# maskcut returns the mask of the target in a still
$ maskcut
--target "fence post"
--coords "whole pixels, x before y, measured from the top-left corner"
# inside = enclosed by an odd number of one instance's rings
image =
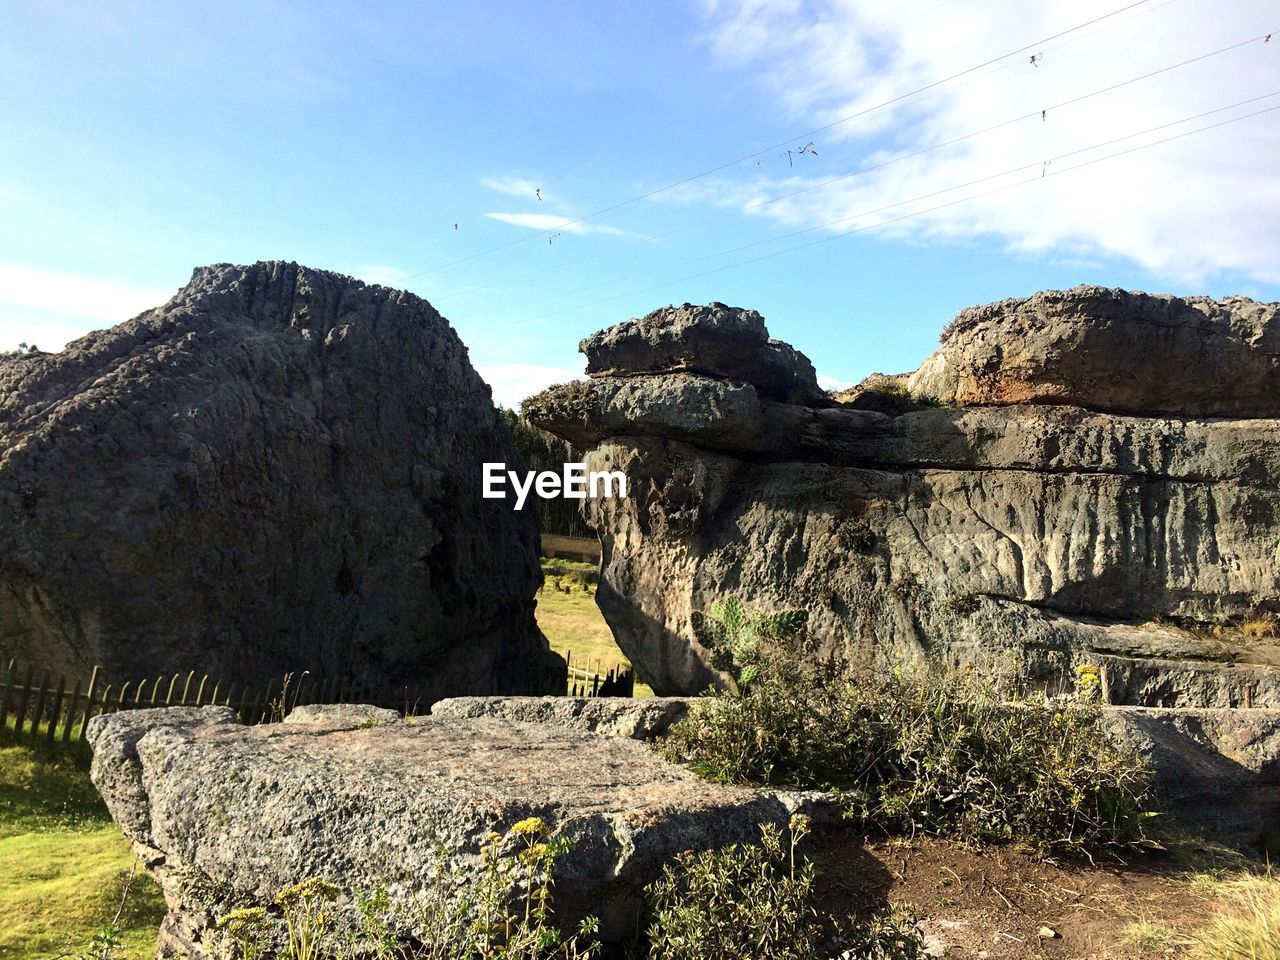
[[[83,741],[86,735],[88,723],[92,715],[93,701],[96,690],[100,667],[95,665],[92,671],[86,696],[84,715],[80,727],[80,737]]]
[[[61,736],[62,742],[66,743],[70,741],[71,733],[75,721],[76,709],[80,697],[81,683],[77,679],[70,700],[67,705],[67,709]]]
[[[12,688],[12,684],[15,662],[11,659],[5,671],[5,678],[3,686],[3,690],[0,694],[0,732],[4,729],[9,710],[9,704]]]
[[[38,735],[40,724],[43,720],[46,708],[51,677],[49,671],[44,671],[35,710],[32,716],[32,721],[30,732],[33,738]]]
[[[22,688],[20,692],[18,712],[16,722],[16,733],[20,736],[23,732],[27,708],[30,701],[34,678],[32,665],[28,665],[25,674]]]
[[[65,677],[60,676],[56,692],[50,712],[46,736],[47,742],[54,743],[56,731],[60,717],[61,707],[65,692]]]

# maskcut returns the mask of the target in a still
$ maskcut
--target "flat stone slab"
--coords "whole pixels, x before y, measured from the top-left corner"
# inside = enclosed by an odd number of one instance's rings
[[[626,936],[638,918],[640,889],[681,851],[756,840],[761,822],[785,823],[796,797],[710,784],[659,757],[642,743],[551,723],[437,717],[372,725],[366,722],[239,725],[224,708],[128,711],[93,719],[88,733],[95,752],[91,774],[118,825],[143,853],[165,891],[171,909],[162,933],[161,955],[189,952],[196,958],[216,952],[216,919],[234,906],[269,904],[279,890],[314,876],[337,884],[343,892],[336,907],[339,927],[353,918],[350,896],[356,890],[386,888],[395,904],[412,904],[442,862],[458,888],[481,871],[480,848],[490,831],[502,833],[524,818],[536,816],[577,843],[557,869],[557,910],[601,917],[605,939]]]
[[[637,740],[650,740],[665,734],[669,727],[688,715],[689,698],[671,697],[639,699],[603,697],[589,698],[557,697],[496,697],[461,697],[442,700],[432,706],[431,715],[438,718],[494,718],[551,724]]]

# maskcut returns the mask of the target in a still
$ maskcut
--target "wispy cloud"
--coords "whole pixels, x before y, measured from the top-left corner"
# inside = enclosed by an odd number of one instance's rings
[[[727,70],[742,71],[801,131],[835,123],[817,138],[819,155],[791,165],[785,157],[767,157],[745,177],[704,181],[680,199],[746,207],[758,196],[777,196],[1017,118],[1025,120],[751,211],[784,224],[844,233],[912,213],[879,234],[918,240],[990,239],[1012,251],[1089,259],[1120,257],[1173,281],[1198,286],[1217,274],[1240,275],[1271,283],[1280,278],[1280,126],[1273,113],[1059,175],[1076,164],[1279,103],[1280,97],[1065,159],[1064,154],[1275,90],[1274,48],[1261,42],[1055,109],[1066,101],[1267,32],[1274,26],[1274,5],[1263,0],[1244,0],[1228,5],[1154,4],[1044,45],[1035,64],[1023,55],[972,73],[881,110],[877,105],[1116,8],[1111,0],[1048,0],[1035,4],[936,4],[935,0],[837,0],[767,3],[756,0],[707,1],[708,45]],[[1022,166],[1020,174],[873,214],[869,212]],[[934,207],[1020,179],[1034,181],[941,209]]]
[[[477,370],[481,376],[492,388],[495,402],[509,409],[518,409],[523,400],[554,384],[584,378],[580,371],[553,366],[530,364],[477,364]]]
[[[544,199],[549,199],[551,194],[537,182],[526,177],[517,176],[482,178],[481,184],[490,189],[505,195],[530,199],[535,199],[540,191]]]
[[[411,275],[407,271],[385,265],[371,264],[358,266],[351,268],[351,274],[355,277],[368,283],[390,287],[399,288],[404,280]]]
[[[853,386],[853,382],[845,380],[825,374],[821,372],[817,372],[816,377],[818,385],[823,389],[830,391],[838,391],[846,389]]]
[[[485,214],[487,218],[541,232],[563,232],[578,235],[594,234],[626,237],[637,235],[628,231],[608,225],[582,221],[556,214],[516,213],[490,212]]]
[[[0,303],[77,316],[88,320],[115,323],[128,319],[149,308],[160,305],[169,299],[173,292],[64,273],[41,270],[17,264],[0,262]]]
[[[21,342],[34,344],[45,350],[60,350],[68,342],[94,329],[119,323],[168,300],[173,292],[64,273],[41,270],[19,264],[0,262],[0,350],[12,348]]]

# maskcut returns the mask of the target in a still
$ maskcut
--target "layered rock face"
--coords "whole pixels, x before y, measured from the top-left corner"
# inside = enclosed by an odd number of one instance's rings
[[[591,467],[626,471],[632,496],[584,502],[604,546],[599,603],[624,651],[658,693],[689,693],[718,680],[690,627],[690,615],[728,592],[763,608],[805,607],[815,636],[856,660],[898,660],[926,653],[982,662],[1016,657],[1030,682],[1053,689],[1070,686],[1073,666],[1085,658],[1104,664],[1109,698],[1118,703],[1203,706],[1280,704],[1277,642],[1244,635],[1239,624],[1280,608],[1280,406],[1280,307],[1243,300],[1187,300],[1086,287],[966,310],[946,332],[941,349],[912,376],[881,377],[834,399],[820,393],[806,358],[769,340],[758,314],[717,305],[663,309],[583,340],[591,380],[550,389],[524,405],[534,423],[588,449]]]
[[[430,304],[414,296],[289,263],[203,267],[169,303],[109,330],[89,334],[61,352],[0,359],[0,617],[0,654],[74,676],[99,663],[114,682],[195,669],[231,681],[262,683],[287,670],[432,685],[432,695],[544,691],[560,665],[536,627],[532,611],[539,578],[536,516],[480,496],[482,462],[519,460],[461,341]]]

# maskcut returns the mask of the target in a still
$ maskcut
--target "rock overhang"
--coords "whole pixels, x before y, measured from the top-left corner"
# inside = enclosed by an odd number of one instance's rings
[[[693,693],[716,677],[691,631],[690,616],[731,590],[766,608],[806,607],[820,639],[862,661],[867,653],[888,660],[936,655],[948,648],[1030,651],[1036,681],[1060,690],[1079,659],[1112,657],[1115,693],[1132,703],[1277,704],[1272,651],[1244,642],[1201,663],[1205,635],[1225,634],[1253,613],[1280,612],[1280,442],[1274,386],[1280,386],[1280,306],[1241,299],[1176,298],[1081,286],[965,310],[945,333],[941,347],[915,374],[873,378],[828,406],[763,393],[744,359],[769,340],[760,315],[719,305],[667,307],[584,339],[590,379],[533,397],[525,409],[532,422],[582,445],[589,463],[627,471],[636,496],[627,502],[582,505],[603,540],[601,607],[638,673],[662,693]],[[1188,668],[1168,673],[1177,643],[1146,652],[1147,624],[1164,622],[1180,634]]]

